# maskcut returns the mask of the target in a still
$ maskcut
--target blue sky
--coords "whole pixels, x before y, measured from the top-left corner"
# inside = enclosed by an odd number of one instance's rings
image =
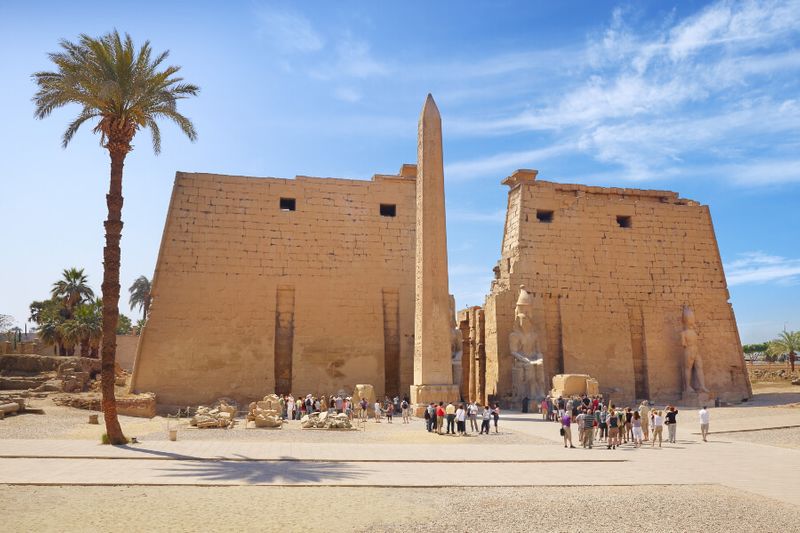
[[[537,168],[541,179],[597,185],[668,189],[710,205],[742,339],[749,343],[773,337],[781,328],[800,329],[800,210],[800,2],[517,2],[497,0],[489,2],[101,2],[3,2],[0,6],[0,103],[4,124],[0,131],[0,214],[4,223],[0,311],[24,323],[31,300],[43,298],[64,267],[84,267],[99,292],[108,159],[90,128],[80,131],[67,151],[60,148],[61,133],[77,109],[65,108],[44,121],[33,120],[31,72],[50,68],[46,54],[57,49],[58,40],[117,29],[170,52],[186,79],[201,86],[201,96],[181,106],[196,124],[200,139],[192,145],[171,125],[163,127],[162,155],[153,156],[148,133],[140,133],[125,166],[122,292],[141,274],[152,275],[175,170],[292,178],[298,174],[368,179],[374,173],[390,173],[416,158],[416,122],[426,93],[433,92],[443,119],[451,291],[460,306],[481,304],[499,254],[507,189],[498,182],[517,168]]]

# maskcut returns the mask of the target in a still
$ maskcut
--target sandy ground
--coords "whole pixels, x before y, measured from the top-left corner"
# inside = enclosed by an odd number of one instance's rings
[[[298,531],[425,532],[458,531],[495,532],[540,531],[644,532],[659,531],[800,532],[793,506],[719,486],[574,487],[566,488],[433,489],[236,487],[42,487],[18,486],[3,491],[3,530],[11,532],[128,531]],[[58,502],[58,512],[48,512],[45,502]],[[588,513],[591,526],[582,529],[583,515]],[[613,520],[600,510],[614,508]],[[635,511],[624,510],[629,503]]]

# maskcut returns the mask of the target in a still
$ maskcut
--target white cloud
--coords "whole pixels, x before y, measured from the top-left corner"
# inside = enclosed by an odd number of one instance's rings
[[[340,100],[347,102],[354,103],[360,101],[363,95],[357,90],[353,88],[349,87],[338,87],[334,92],[335,97]]]
[[[543,161],[569,152],[575,146],[565,145],[547,147],[549,148],[496,154],[488,157],[465,161],[456,162],[446,165],[444,171],[447,180],[462,180],[479,178],[491,175],[502,178],[519,168],[528,168]]]
[[[758,251],[741,254],[740,258],[733,261],[725,266],[729,286],[775,282],[793,284],[800,281],[800,259],[789,259],[779,256],[768,255]]]
[[[267,6],[261,6],[255,10],[255,16],[258,26],[258,33],[259,37],[271,42],[280,50],[286,52],[299,52],[304,53],[317,51],[323,48],[324,44],[323,38],[312,26],[309,20],[299,13]]]
[[[553,88],[555,99],[496,116],[462,117],[450,123],[449,129],[462,136],[503,136],[535,131],[553,138],[539,150],[568,146],[571,152],[580,152],[618,169],[608,172],[621,179],[640,181],[678,175],[685,170],[686,161],[698,160],[709,161],[705,173],[727,180],[731,173],[722,171],[760,170],[759,178],[745,183],[762,184],[797,181],[796,135],[800,114],[795,81],[800,71],[800,52],[793,45],[800,33],[800,3],[796,0],[762,2],[717,2],[678,22],[669,14],[658,28],[640,26],[635,30],[626,24],[627,12],[616,9],[606,30],[592,38],[582,54],[573,52],[579,73]],[[500,174],[511,172],[518,159],[534,155],[538,150],[484,157],[473,164],[459,162],[449,167],[454,177]],[[751,160],[753,153],[758,153],[757,165]]]

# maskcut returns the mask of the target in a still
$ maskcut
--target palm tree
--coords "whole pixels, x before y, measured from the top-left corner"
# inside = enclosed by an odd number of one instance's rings
[[[130,297],[130,309],[132,310],[137,306],[143,313],[142,321],[146,321],[151,299],[151,282],[143,275],[136,279],[129,289]]]
[[[99,298],[78,307],[75,312],[74,322],[77,324],[79,334],[80,350],[81,357],[97,357],[97,347],[102,337],[102,302]]]
[[[82,109],[63,134],[62,146],[66,147],[83,123],[97,119],[93,132],[100,134],[101,146],[108,150],[111,162],[109,191],[106,197],[108,213],[105,223],[104,269],[102,286],[103,308],[103,335],[101,355],[102,405],[108,439],[111,444],[121,444],[126,442],[118,420],[114,393],[116,332],[118,318],[120,253],[123,168],[126,156],[132,149],[132,140],[140,129],[150,129],[154,153],[160,153],[161,137],[157,120],[167,119],[176,123],[192,141],[197,137],[192,122],[177,111],[177,101],[198,94],[199,87],[184,82],[176,75],[181,68],[176,66],[161,67],[169,52],[164,52],[154,57],[148,40],[137,51],[130,36],[126,34],[123,40],[116,30],[97,38],[82,34],[76,42],[60,40],[61,51],[48,55],[57,68],[55,72],[38,72],[32,75],[39,88],[33,99],[36,107],[35,116],[40,119],[47,117],[54,110],[68,104],[78,104]]]
[[[71,318],[75,307],[84,301],[92,299],[94,296],[93,290],[88,286],[88,278],[84,273],[84,269],[70,268],[62,271],[62,279],[54,283],[51,292],[53,298],[62,300],[64,307],[67,311],[67,318]]]
[[[780,333],[779,337],[769,342],[767,346],[767,353],[774,356],[788,354],[788,358],[791,371],[794,372],[795,368],[795,361],[797,353],[800,349],[800,331],[784,331]]]

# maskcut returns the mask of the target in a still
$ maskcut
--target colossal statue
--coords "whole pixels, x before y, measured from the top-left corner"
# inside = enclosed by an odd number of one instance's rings
[[[535,331],[532,317],[533,297],[521,284],[519,297],[516,304],[514,328],[509,337],[509,350],[514,359],[512,370],[512,401],[519,403],[526,397],[531,400],[545,397],[545,387],[543,365],[543,358],[538,337]]]
[[[681,333],[681,340],[683,348],[683,389],[685,393],[709,392],[705,385],[702,356],[698,346],[698,335],[695,329],[695,317],[693,311],[688,305],[684,305],[682,318],[683,324],[683,330]]]

